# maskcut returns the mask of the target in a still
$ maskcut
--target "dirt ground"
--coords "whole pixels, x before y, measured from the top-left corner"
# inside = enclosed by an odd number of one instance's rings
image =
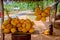
[[[48,26],[49,24],[48,20],[45,22],[39,21],[35,21],[34,18],[29,18],[30,16],[25,16],[27,15],[19,17],[21,20],[21,18],[25,19],[28,18],[30,19],[35,22],[34,28],[36,29],[34,30],[38,30],[39,34],[32,34],[31,36],[31,40],[60,40],[60,36],[48,36],[41,33],[43,32],[49,28]],[[11,40],[11,34],[5,34],[5,40]],[[0,33],[0,40],[2,40],[1,34],[1,30]],[[54,31],[55,31],[55,30],[54,29]]]

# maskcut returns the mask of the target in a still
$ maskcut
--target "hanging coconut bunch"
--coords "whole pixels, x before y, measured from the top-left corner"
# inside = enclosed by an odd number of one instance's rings
[[[43,10],[42,11],[38,5],[35,9],[35,13],[36,19],[38,22],[40,20],[44,22],[45,20],[46,22],[46,17],[48,17],[50,12],[50,9],[52,8],[48,7],[47,8]]]
[[[11,21],[7,20],[4,21],[2,25],[3,32],[6,33],[13,33],[17,32],[30,33],[34,33],[34,27],[33,29],[34,22],[30,21],[32,20],[26,19],[27,20],[21,19],[18,20],[15,18],[14,17]]]
[[[23,20],[25,19],[19,19],[18,17],[14,18],[10,18],[7,10],[6,13],[7,15],[8,13],[7,17],[8,15],[8,19],[4,21],[2,25],[2,29],[5,34],[11,33],[15,33],[19,32],[24,33],[34,33],[34,31],[35,31],[33,27],[34,24],[35,23],[28,19]]]

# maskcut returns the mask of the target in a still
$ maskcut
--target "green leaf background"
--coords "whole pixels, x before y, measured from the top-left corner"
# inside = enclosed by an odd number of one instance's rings
[[[20,11],[31,10],[33,10],[33,12],[36,6],[37,2],[14,2],[10,5],[11,4],[4,4],[4,9],[8,9],[11,13],[12,12],[14,7],[19,7],[20,9]],[[53,3],[55,1],[53,0],[47,0],[49,1],[44,1],[44,8],[49,5]],[[42,8],[42,1],[40,1],[39,4],[40,8]],[[58,10],[60,13],[60,4],[58,4]]]

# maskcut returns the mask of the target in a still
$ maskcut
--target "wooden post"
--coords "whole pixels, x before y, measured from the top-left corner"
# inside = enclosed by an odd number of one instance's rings
[[[54,14],[55,18],[54,19],[54,23],[52,27],[51,26],[52,33],[53,31],[53,27],[55,24],[55,20],[57,12],[57,6],[59,4],[54,5],[54,10],[55,10]],[[57,1],[59,0],[55,0],[55,2]]]
[[[4,21],[4,9],[3,0],[1,0],[1,4],[2,10],[2,25]],[[4,40],[4,34],[1,28],[1,33],[2,33],[1,37],[2,35],[2,40]]]
[[[55,8],[55,17],[56,19],[57,9],[57,5],[59,4],[56,4],[54,8]],[[55,2],[57,1],[59,0],[55,0]]]
[[[51,22],[50,29],[50,35],[54,34],[53,33],[53,27],[55,24],[55,20],[54,18],[54,22],[53,26]],[[58,4],[54,5],[55,14],[54,12],[54,15],[56,19],[57,7]],[[59,0],[55,0],[55,2],[57,1]]]
[[[56,18],[57,10],[57,5],[59,4],[57,4],[53,7],[56,9],[53,10],[55,10],[54,15],[55,19],[54,17],[54,24],[52,25],[55,25]],[[55,2],[57,1],[59,0],[55,0]]]
[[[55,21],[56,18],[57,10],[57,6],[59,4],[57,4],[55,5],[54,6],[54,11],[55,9],[54,15],[55,19],[54,17],[54,24],[52,25],[56,25],[55,24],[56,19]],[[59,0],[55,0],[55,2],[57,1]]]

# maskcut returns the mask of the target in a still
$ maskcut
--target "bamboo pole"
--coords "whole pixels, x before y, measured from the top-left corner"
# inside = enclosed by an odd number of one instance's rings
[[[2,9],[2,25],[4,21],[4,9],[3,0],[1,0],[1,3],[2,7],[1,5]],[[2,35],[0,36],[2,36],[2,40],[4,40],[4,34],[2,30],[2,27],[1,30]]]

